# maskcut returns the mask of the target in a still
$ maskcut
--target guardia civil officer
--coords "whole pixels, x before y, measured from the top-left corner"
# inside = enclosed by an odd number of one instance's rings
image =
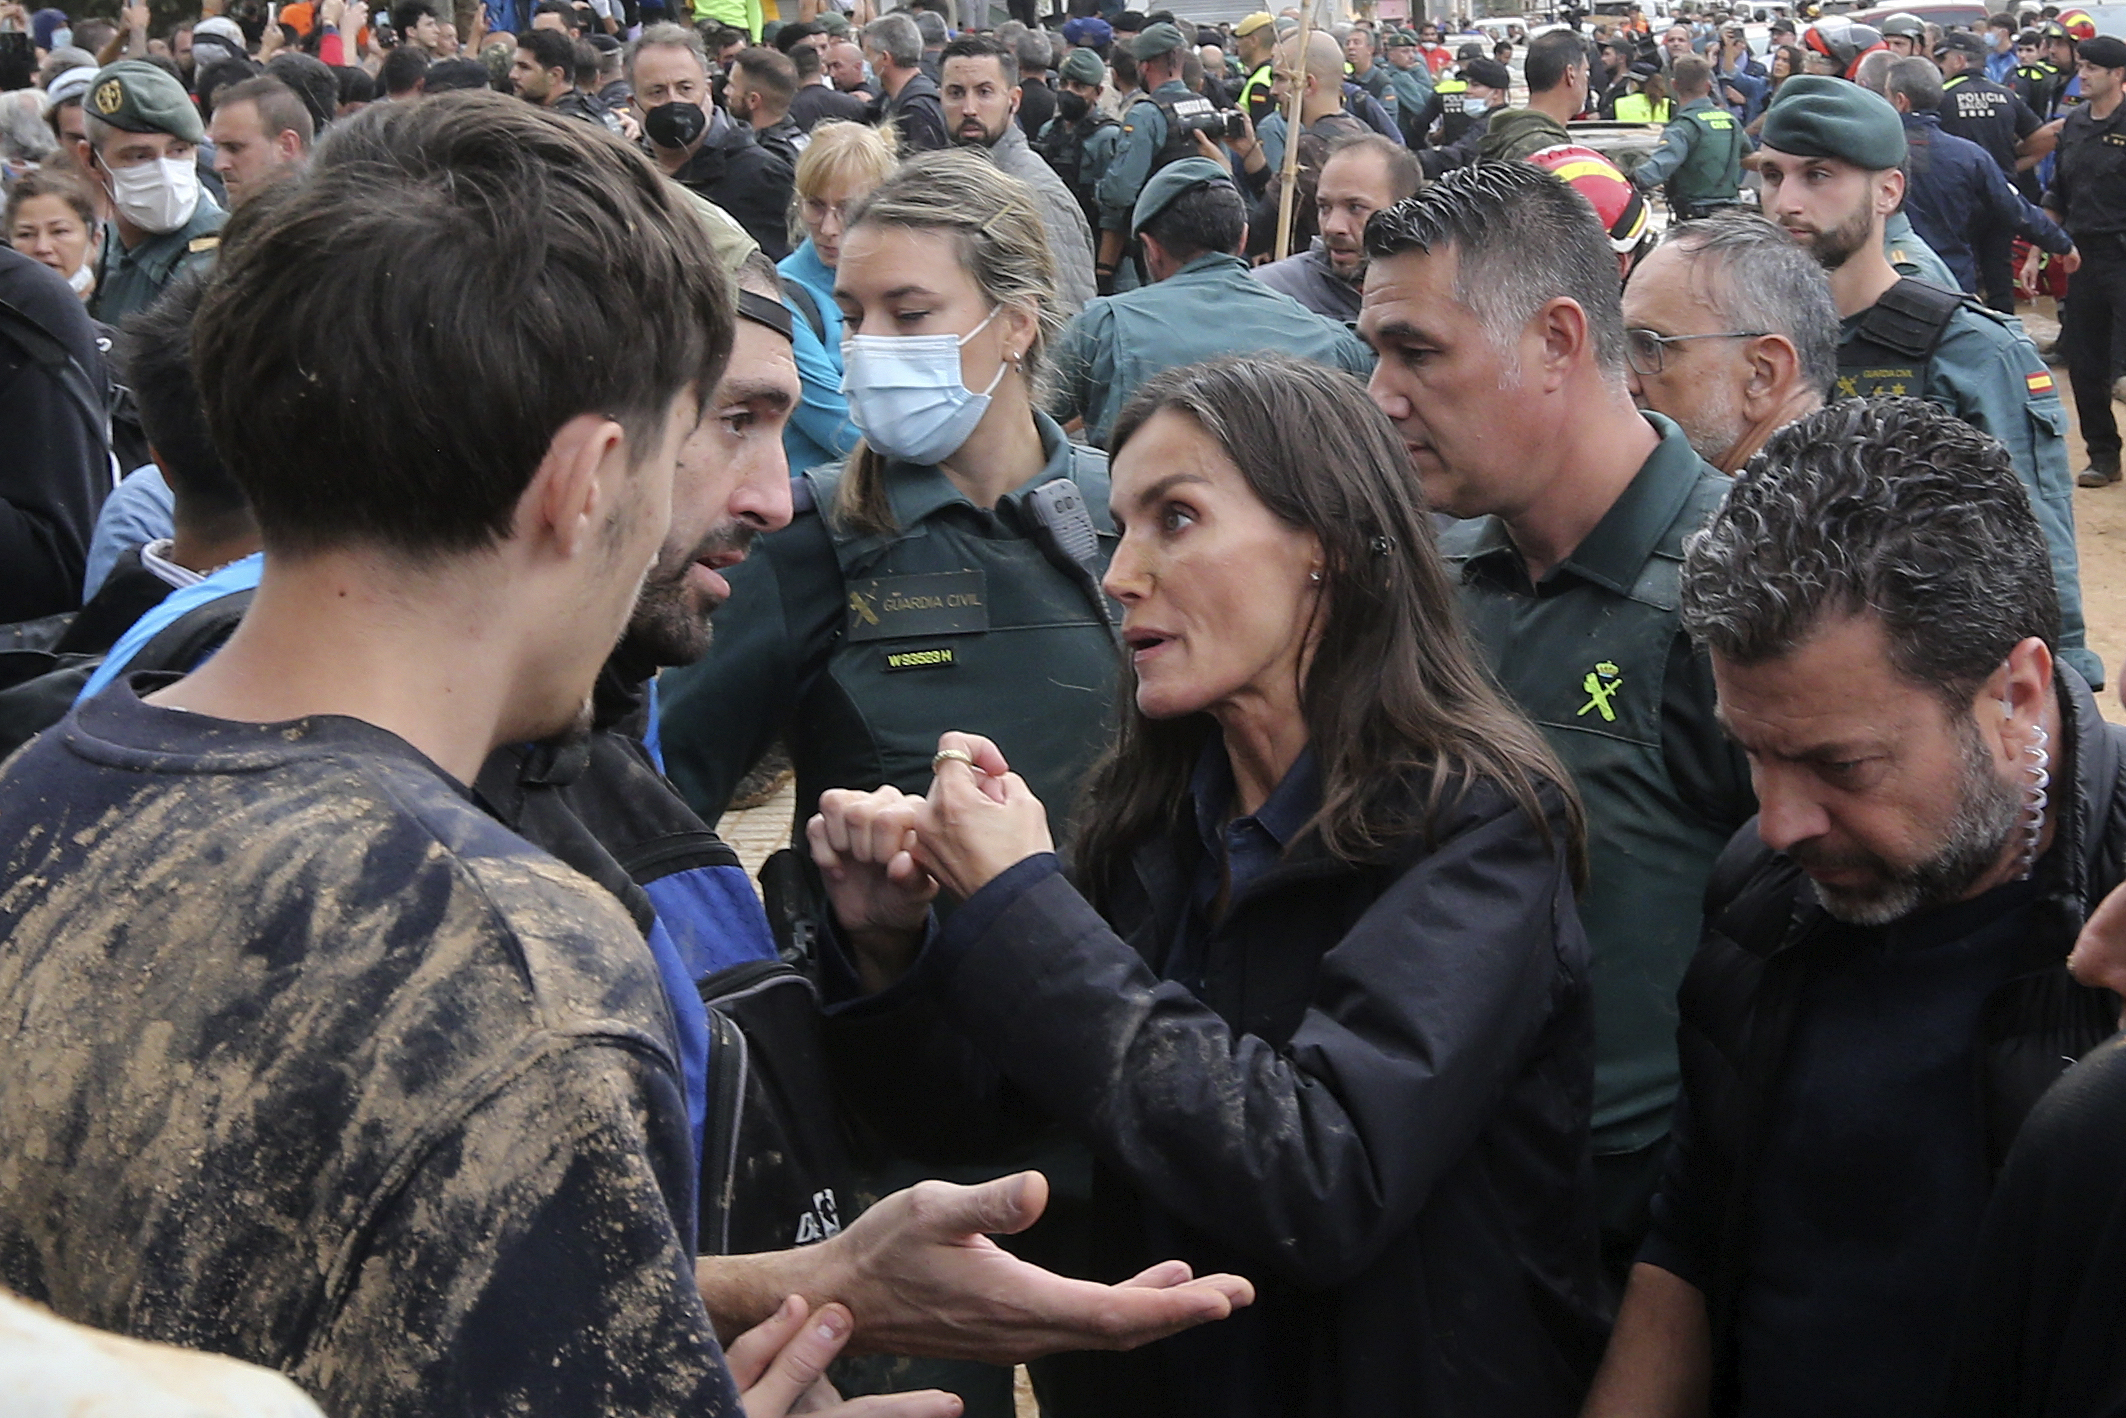
[[[1646,193],[1664,185],[1671,211],[1678,220],[1688,220],[1736,203],[1739,193],[1742,160],[1750,150],[1750,141],[1734,114],[1712,100],[1712,65],[1693,54],[1675,60],[1670,78],[1678,108],[1664,129],[1661,144],[1632,175],[1632,182]]]
[[[1130,43],[1129,51],[1139,64],[1141,94],[1123,116],[1121,135],[1115,157],[1095,190],[1101,214],[1096,261],[1097,288],[1104,295],[1115,292],[1117,274],[1125,258],[1132,229],[1130,218],[1141,192],[1152,174],[1178,159],[1198,153],[1193,136],[1179,120],[1176,104],[1206,105],[1182,83],[1180,76],[1188,42],[1174,25],[1162,22],[1149,25]]]
[[[2064,414],[2051,374],[2018,323],[1948,288],[1901,276],[1884,252],[1884,220],[1904,199],[1907,140],[1898,112],[1884,98],[1854,83],[1806,74],[1787,81],[1765,117],[1758,160],[1764,211],[1825,265],[1843,324],[1835,399],[1917,396],[1944,407],[2003,444],[2027,489],[2051,551],[2061,613],[2060,656],[2094,685],[2101,683],[2102,663],[2085,645]]]
[[[1218,357],[1276,350],[1340,368],[1364,378],[1372,369],[1372,354],[1339,322],[1320,316],[1254,278],[1239,251],[1246,238],[1246,209],[1225,165],[1197,156],[1170,164],[1147,182],[1132,215],[1132,232],[1142,244],[1150,285],[1091,302],[1072,321],[1058,342],[1056,390],[1049,408],[1059,418],[1082,418],[1091,441],[1102,447],[1120,411],[1138,387],[1160,372]]]
[[[1097,190],[1119,147],[1122,134],[1121,123],[1100,110],[1099,105],[1108,70],[1095,51],[1083,47],[1072,50],[1059,66],[1055,114],[1036,136],[1035,146],[1079,202],[1093,232],[1101,229]]]
[[[1397,101],[1397,116],[1404,144],[1414,149],[1421,146],[1427,133],[1440,116],[1441,104],[1436,94],[1430,71],[1422,57],[1418,37],[1410,29],[1392,30],[1384,39],[1389,83]]]
[[[827,786],[926,786],[940,722],[981,721],[1058,810],[1065,810],[1106,735],[1118,656],[1097,582],[1111,543],[1104,455],[1073,444],[1033,403],[1033,388],[1059,323],[1041,208],[1029,189],[974,152],[919,154],[849,211],[833,288],[845,322],[845,384],[851,416],[864,436],[845,464],[810,470],[794,486],[800,506],[789,528],[761,538],[753,555],[726,574],[733,588],[707,656],[661,681],[661,732],[668,773],[695,809],[713,824],[738,781],[778,735],[788,747],[807,810]]]
[[[2071,270],[2059,344],[2066,359],[2090,467],[2079,476],[2083,486],[2104,486],[2120,481],[2120,435],[2111,405],[2118,369],[2111,347],[2126,323],[2126,117],[2121,104],[2122,83],[2126,83],[2126,41],[2100,35],[2079,44],[2079,68],[2084,101],[2069,112],[2061,130],[2054,174],[2043,204],[2074,238],[2082,263]]]
[[[177,79],[145,61],[125,60],[106,67],[93,78],[83,99],[92,170],[109,197],[113,218],[106,226],[89,313],[100,321],[113,325],[146,306],[174,279],[213,262],[226,214],[199,186],[195,157],[205,133],[196,107]]]

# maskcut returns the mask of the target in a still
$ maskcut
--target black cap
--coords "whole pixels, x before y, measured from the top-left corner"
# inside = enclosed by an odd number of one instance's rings
[[[2079,43],[2077,57],[2081,62],[2108,69],[2126,69],[2126,41],[2110,35],[2099,35]]]
[[[1509,70],[1493,59],[1477,58],[1463,62],[1460,66],[1461,76],[1465,81],[1501,92],[1509,90],[1512,82]]]
[[[1953,51],[1961,53],[1970,58],[1982,60],[1989,56],[1990,47],[1982,37],[1975,33],[1965,30],[1955,30],[1944,33],[1933,51],[1937,58],[1947,52]]]

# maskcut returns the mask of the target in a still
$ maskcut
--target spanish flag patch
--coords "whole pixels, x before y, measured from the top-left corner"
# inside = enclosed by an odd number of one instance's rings
[[[2030,394],[2035,395],[2053,391],[2056,385],[2050,373],[2042,371],[2026,375],[2026,384]]]

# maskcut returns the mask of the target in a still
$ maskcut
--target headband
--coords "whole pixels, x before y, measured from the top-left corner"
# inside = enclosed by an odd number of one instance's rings
[[[737,302],[737,314],[774,330],[786,340],[794,340],[793,320],[785,305],[748,290],[739,290]]]

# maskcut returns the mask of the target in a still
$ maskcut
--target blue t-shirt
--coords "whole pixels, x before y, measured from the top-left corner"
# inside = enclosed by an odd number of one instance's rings
[[[189,612],[235,592],[257,588],[264,559],[258,552],[221,568],[194,585],[174,591],[123,634],[77,696],[76,705],[100,693],[121,675],[132,659],[162,631]]]
[[[120,482],[101,507],[93,530],[86,562],[83,597],[84,603],[93,598],[121,555],[146,543],[170,537],[174,534],[174,497],[159,469],[151,463],[133,471]]]

